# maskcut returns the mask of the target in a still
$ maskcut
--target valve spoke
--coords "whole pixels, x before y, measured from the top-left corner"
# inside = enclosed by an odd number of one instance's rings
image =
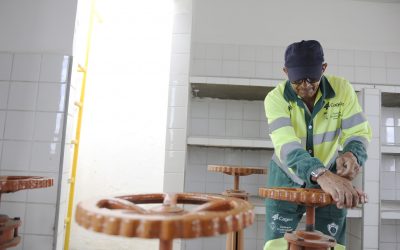
[[[114,209],[114,210],[118,209],[122,210],[126,210],[130,212],[135,212],[140,214],[144,214],[147,213],[147,210],[131,202],[127,201],[123,199],[117,198],[110,198],[108,199],[104,199],[99,201],[97,205],[100,208]]]
[[[227,211],[233,208],[233,207],[231,203],[229,200],[214,200],[216,201],[211,201],[203,204],[194,209],[191,213],[204,212],[218,212]]]

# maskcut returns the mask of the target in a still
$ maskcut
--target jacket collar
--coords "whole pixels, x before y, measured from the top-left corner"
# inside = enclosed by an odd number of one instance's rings
[[[332,98],[335,97],[335,92],[330,84],[328,80],[325,76],[322,76],[321,82],[319,86],[319,90],[321,91],[322,97],[324,99]],[[285,100],[288,101],[294,101],[301,102],[301,99],[297,96],[292,87],[289,80],[287,80],[285,84],[284,95]]]

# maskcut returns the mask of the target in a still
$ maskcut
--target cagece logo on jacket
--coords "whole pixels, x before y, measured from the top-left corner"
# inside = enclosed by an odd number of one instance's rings
[[[340,107],[346,104],[344,102],[340,102],[336,103],[327,102],[324,106],[325,111],[324,112],[324,118],[327,119],[337,119],[341,118],[342,112],[341,114]]]
[[[309,178],[308,170],[304,169],[298,169],[295,163],[292,165],[291,158],[295,160],[296,156],[292,156],[296,149],[304,149],[308,152],[310,156],[318,158],[326,168],[330,168],[337,158],[339,145],[345,148],[349,143],[356,142],[360,143],[366,148],[371,136],[371,129],[366,119],[362,113],[355,91],[348,81],[339,77],[323,75],[321,81],[312,113],[294,91],[289,81],[282,82],[268,94],[265,100],[265,108],[268,119],[270,134],[275,150],[272,160],[297,184],[303,185],[305,179]],[[365,159],[359,159],[361,165],[364,164]],[[286,110],[280,107],[288,107]]]

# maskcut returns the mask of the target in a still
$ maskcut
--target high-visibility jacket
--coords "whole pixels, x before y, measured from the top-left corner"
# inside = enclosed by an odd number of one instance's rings
[[[270,136],[275,150],[272,160],[276,164],[296,183],[302,186],[314,186],[310,179],[311,171],[322,167],[331,168],[337,159],[339,146],[343,147],[343,152],[352,152],[357,159],[359,164],[363,166],[367,157],[366,149],[371,137],[371,129],[369,124],[362,112],[356,93],[350,83],[342,78],[324,75],[321,80],[312,113],[294,91],[289,81],[282,82],[266,96],[264,104],[270,132]]]

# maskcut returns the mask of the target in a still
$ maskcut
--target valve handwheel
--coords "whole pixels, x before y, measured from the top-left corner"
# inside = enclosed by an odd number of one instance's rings
[[[298,250],[302,249],[309,250],[322,250],[333,249],[336,244],[335,238],[325,235],[318,231],[314,230],[315,220],[315,207],[326,206],[326,205],[335,204],[335,202],[330,195],[319,189],[289,188],[280,187],[278,188],[259,188],[259,194],[260,196],[277,200],[282,200],[304,205],[306,208],[306,230],[289,231],[285,233],[284,237],[288,242],[289,246],[288,247],[289,250]]]
[[[160,250],[168,250],[172,249],[172,243],[173,239],[180,238],[187,239],[201,237],[214,236],[240,230],[245,228],[254,222],[254,214],[252,205],[244,200],[216,195],[203,194],[197,193],[185,193],[167,194],[160,193],[156,194],[143,194],[120,196],[111,198],[97,199],[81,202],[77,206],[75,218],[78,224],[90,230],[111,235],[118,235],[128,237],[151,238],[156,238],[160,239]],[[138,204],[153,204],[156,203],[162,203],[157,207],[147,209]],[[187,210],[178,204],[187,204],[198,205],[191,210]]]
[[[0,176],[0,193],[6,193],[15,192],[20,190],[29,189],[44,188],[49,187],[54,185],[53,180],[52,178],[36,176]]]
[[[0,199],[2,193],[7,193],[16,192],[21,190],[28,189],[44,188],[49,187],[53,185],[53,179],[51,178],[35,176],[0,176]],[[8,248],[17,246],[21,240],[21,238],[18,234],[18,228],[21,224],[20,218],[10,218],[6,215],[0,214],[0,250],[6,249]]]
[[[264,174],[268,173],[266,168],[256,167],[235,166],[221,165],[208,165],[208,166],[207,170],[211,172],[218,172],[234,176],[234,185],[233,189],[227,190],[223,193],[223,194],[227,196],[239,198],[247,200],[248,196],[248,192],[247,194],[246,191],[242,190],[239,189],[239,177],[241,176],[245,176],[255,174]]]

